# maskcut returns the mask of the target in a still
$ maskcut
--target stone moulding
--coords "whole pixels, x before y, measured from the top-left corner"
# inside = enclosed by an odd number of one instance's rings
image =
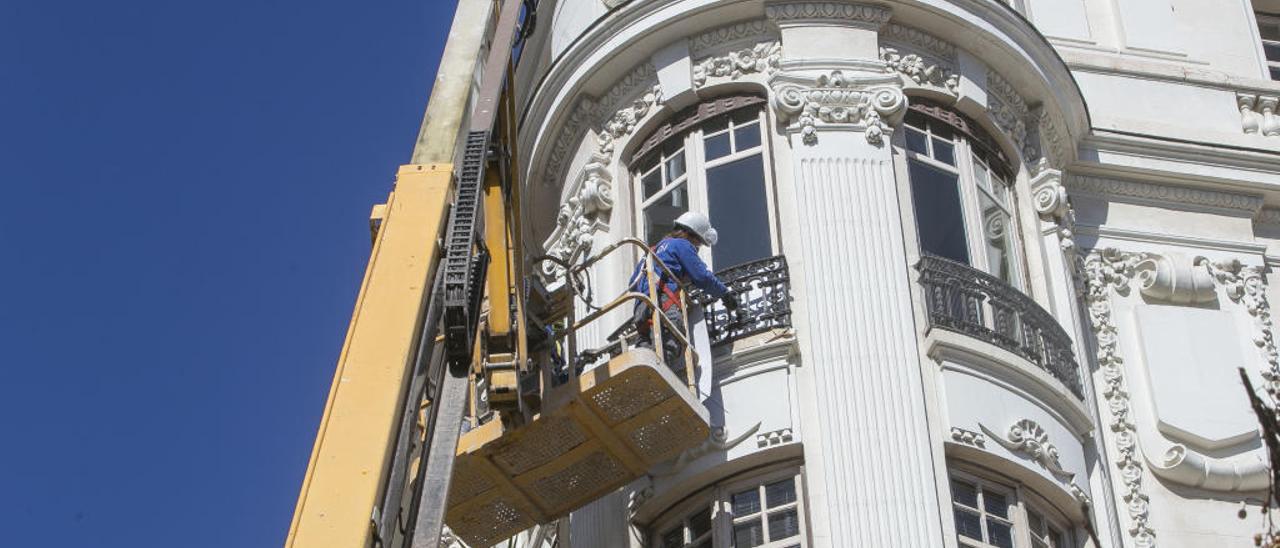
[[[1238,108],[1241,114],[1242,133],[1269,137],[1280,136],[1280,116],[1277,112],[1277,106],[1280,101],[1280,95],[1237,92],[1236,96]]]
[[[1059,451],[1053,444],[1049,442],[1048,435],[1042,426],[1030,419],[1022,419],[1010,426],[1006,435],[1002,436],[993,432],[984,425],[979,424],[979,428],[988,436],[1010,452],[1017,454],[1021,453],[1038,463],[1056,477],[1066,481],[1072,480],[1076,474],[1063,469],[1059,461]]]
[[[1239,260],[1225,261],[1211,261],[1201,257],[1196,262],[1197,266],[1203,266],[1225,291],[1228,298],[1244,307],[1254,321],[1254,342],[1265,361],[1266,367],[1261,374],[1265,382],[1264,387],[1273,399],[1280,400],[1280,357],[1273,336],[1274,328],[1267,296],[1267,285],[1263,267],[1243,265]]]
[[[1280,226],[1280,208],[1266,207],[1262,207],[1255,218],[1255,223],[1259,225],[1265,225]]]
[[[952,62],[956,59],[956,47],[948,42],[924,31],[892,22],[881,31],[881,40],[912,45],[922,49],[929,54],[937,57],[941,60]]]
[[[765,7],[767,17],[772,20],[782,22],[802,22],[818,20],[840,19],[862,22],[878,26],[885,24],[891,16],[891,11],[888,7],[874,4],[860,4],[831,1],[785,1],[768,3]]]
[[[1092,176],[1074,175],[1067,180],[1068,189],[1073,193],[1077,192],[1134,201],[1147,205],[1166,205],[1174,203],[1198,207],[1239,211],[1251,217],[1261,211],[1263,200],[1261,196],[1213,190],[1209,190]]]
[[[1129,520],[1128,532],[1135,546],[1143,548],[1154,548],[1156,544],[1155,532],[1149,521],[1149,497],[1143,490],[1143,463],[1138,454],[1137,430],[1134,424],[1122,357],[1120,356],[1118,331],[1113,315],[1112,294],[1129,295],[1131,280],[1135,278],[1140,263],[1152,257],[1147,254],[1128,253],[1108,248],[1090,252],[1081,267],[1085,280],[1085,300],[1089,321],[1096,343],[1096,359],[1105,383],[1102,387],[1110,417],[1109,426],[1114,438],[1118,454],[1113,462],[1119,471]]]
[[[701,58],[717,52],[715,50],[725,45],[752,41],[756,42],[769,41],[777,41],[778,37],[775,29],[764,20],[759,19],[722,26],[694,36],[689,39],[690,57],[695,58]]]
[[[732,51],[725,54],[706,58],[694,64],[692,70],[692,83],[694,87],[701,87],[707,84],[709,78],[726,78],[736,80],[749,73],[771,74],[777,71],[781,55],[781,44],[775,41],[757,43],[753,46]]]
[[[972,431],[953,426],[950,429],[950,437],[955,442],[980,448],[985,448],[986,438],[982,433]]]
[[[773,91],[773,103],[781,120],[790,122],[787,129],[801,133],[803,142],[808,145],[816,144],[818,124],[845,124],[864,131],[866,140],[873,145],[882,145],[884,133],[892,131],[888,124],[895,123],[905,110],[906,100],[900,87],[878,78],[867,80],[855,77],[847,77],[839,69],[813,77],[779,74],[771,84]]]
[[[1029,117],[1029,110],[1026,102],[1016,90],[1004,77],[994,70],[989,69],[987,76],[987,89],[989,96],[988,113],[997,126],[1013,140],[1024,159],[1030,159],[1039,155],[1033,150],[1028,148],[1027,133],[1027,121]]]

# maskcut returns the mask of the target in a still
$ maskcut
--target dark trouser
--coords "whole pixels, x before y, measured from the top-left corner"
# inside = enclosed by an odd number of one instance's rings
[[[665,364],[683,380],[687,382],[684,358],[684,345],[672,333],[666,322],[661,322],[662,335],[663,357]],[[634,317],[638,335],[637,346],[645,348],[653,348],[652,335],[652,326],[649,322],[651,309],[646,306],[638,305]],[[684,333],[684,320],[678,307],[672,307],[663,313],[680,332]]]

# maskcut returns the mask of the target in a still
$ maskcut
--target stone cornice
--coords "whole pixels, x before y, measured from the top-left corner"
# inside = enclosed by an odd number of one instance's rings
[[[779,23],[808,22],[818,22],[830,20],[841,20],[872,25],[878,27],[888,22],[892,12],[887,6],[872,4],[861,4],[833,1],[782,1],[765,4],[766,15],[769,19]]]
[[[1181,204],[1198,208],[1238,211],[1252,217],[1260,211],[1263,201],[1261,196],[1214,190],[1210,190],[1082,175],[1071,175],[1067,181],[1067,187],[1070,193],[1084,193],[1153,205]]]

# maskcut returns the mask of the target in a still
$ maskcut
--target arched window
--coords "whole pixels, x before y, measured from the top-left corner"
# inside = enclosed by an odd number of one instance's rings
[[[1064,548],[1075,545],[1072,541],[1072,527],[1064,517],[1026,487],[1006,478],[999,478],[981,474],[976,470],[959,470],[953,466],[950,472],[950,488],[952,496],[952,508],[959,546],[967,548],[1011,548],[1024,546],[1034,548]]]
[[[972,266],[998,277],[1015,287],[1023,288],[1012,188],[1012,170],[1000,149],[982,129],[965,116],[928,101],[914,98],[905,119],[904,143],[920,248],[923,253],[939,256]]]
[[[639,236],[654,244],[672,229],[673,221],[682,213],[693,210],[706,212],[721,236],[719,243],[710,250],[710,265],[719,269],[774,256],[773,201],[764,100],[756,96],[726,97],[698,105],[673,117],[672,121],[656,130],[638,149],[631,164],[638,215],[637,228]]]

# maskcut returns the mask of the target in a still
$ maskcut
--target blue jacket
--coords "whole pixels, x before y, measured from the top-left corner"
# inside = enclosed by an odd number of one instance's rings
[[[727,287],[710,271],[698,255],[696,249],[691,242],[681,238],[665,238],[656,245],[655,253],[660,261],[673,273],[680,282],[690,283],[705,292],[713,299],[721,297],[728,291]],[[646,261],[641,260],[634,269],[631,279],[631,285],[636,291],[648,294],[648,279],[644,272]],[[677,280],[666,279],[665,283],[672,292],[678,292],[679,288]],[[656,275],[660,276],[666,273],[659,269]]]

